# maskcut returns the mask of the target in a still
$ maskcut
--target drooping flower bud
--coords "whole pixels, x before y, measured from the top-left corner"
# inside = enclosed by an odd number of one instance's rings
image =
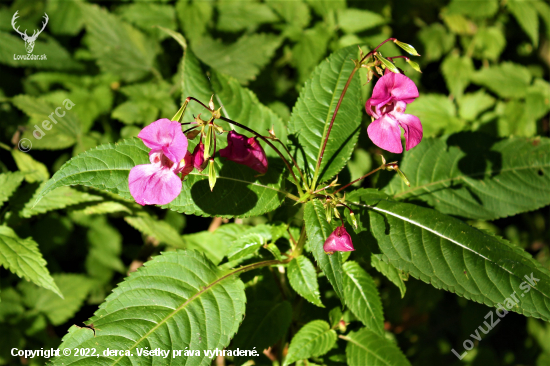
[[[352,240],[350,236],[347,232],[344,226],[339,226],[327,239],[324,244],[323,249],[327,254],[332,254],[336,251],[343,251],[341,252],[353,251],[355,250],[353,246]]]
[[[182,179],[192,171],[194,167],[193,162],[193,154],[189,153],[189,151],[187,151],[185,156],[183,160],[180,163],[180,165],[183,165],[181,172],[181,175]]]
[[[220,150],[220,156],[239,164],[245,165],[253,169],[262,174],[266,174],[268,167],[268,162],[264,150],[254,136],[249,138],[234,131],[229,131],[227,138],[228,146],[225,148]]]
[[[204,145],[201,140],[198,145],[197,144],[195,148],[192,155],[193,155],[193,164],[196,169],[200,172],[205,169],[206,163],[205,165],[204,152]]]

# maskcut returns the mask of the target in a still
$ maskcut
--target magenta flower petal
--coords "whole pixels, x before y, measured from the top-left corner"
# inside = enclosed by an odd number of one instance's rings
[[[264,150],[254,137],[249,138],[233,131],[230,131],[227,136],[228,146],[225,148],[220,150],[220,156],[240,164],[245,165],[257,171],[261,174],[265,174],[268,169],[268,162]]]
[[[393,153],[402,153],[403,149],[401,141],[401,131],[396,120],[386,114],[381,117],[370,124],[367,129],[368,135],[375,145],[383,149]]]
[[[193,152],[193,163],[195,168],[200,172],[204,169],[204,145],[201,140],[198,145],[197,144]]]
[[[177,163],[183,159],[187,150],[188,143],[187,139],[183,133],[181,128],[181,124],[177,122],[173,122],[165,118],[164,119],[160,119],[152,123],[141,130],[138,136],[144,143],[148,147],[155,151],[162,151],[165,156],[173,162]]]
[[[323,249],[327,254],[331,254],[336,251],[340,251],[344,252],[349,251],[353,251],[355,250],[353,246],[352,240],[350,236],[347,232],[344,226],[339,226],[327,239],[324,244]]]
[[[404,135],[406,142],[406,149],[407,151],[419,144],[421,141],[423,136],[423,132],[422,125],[419,118],[413,115],[407,114],[395,114],[400,126],[404,129]]]
[[[179,169],[182,175],[181,176],[182,178],[189,174],[193,169],[194,167],[194,163],[193,165],[194,158],[193,154],[187,151],[184,159],[181,161]]]
[[[380,106],[388,103],[392,101],[403,101],[406,103],[411,103],[419,96],[418,89],[412,80],[404,75],[391,72],[385,75],[380,78],[374,87],[371,99],[371,105]]]
[[[131,169],[129,176],[129,186],[130,192],[137,203],[144,205],[156,204],[161,205],[166,204],[174,200],[180,194],[182,187],[181,179],[168,168],[162,167],[156,164],[145,164],[136,166]]]

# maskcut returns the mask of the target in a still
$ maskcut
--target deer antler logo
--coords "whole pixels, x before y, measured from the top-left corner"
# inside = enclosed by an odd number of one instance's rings
[[[37,30],[34,30],[33,35],[29,37],[26,33],[26,29],[23,33],[19,31],[19,25],[16,29],[16,20],[19,16],[18,15],[18,11],[15,11],[17,12],[13,15],[11,23],[13,28],[17,33],[21,35],[22,38],[25,42],[25,46],[28,53],[32,53],[35,43],[36,39],[41,32],[43,31],[47,24],[49,19],[46,13],[45,14],[44,19],[45,17],[45,21],[41,24],[43,24],[42,29],[37,32]]]

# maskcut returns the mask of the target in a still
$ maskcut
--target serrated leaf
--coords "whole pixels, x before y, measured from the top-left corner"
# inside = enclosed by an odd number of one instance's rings
[[[348,343],[346,348],[347,362],[349,366],[362,366],[366,365],[389,366],[410,366],[409,362],[398,347],[390,340],[366,328],[351,333],[346,336]]]
[[[495,103],[495,99],[489,95],[482,89],[476,92],[472,93],[468,93],[458,100],[459,108],[459,113],[460,117],[470,121],[474,121],[479,114],[493,106]]]
[[[535,48],[538,47],[539,27],[539,22],[538,17],[537,10],[530,1],[511,0],[506,3],[509,10],[514,16],[518,22],[521,28],[526,32]]]
[[[25,205],[20,214],[22,217],[29,218],[35,215],[41,214],[49,211],[61,209],[74,205],[87,202],[102,201],[103,197],[79,191],[69,187],[60,187],[45,195],[38,203],[36,200],[40,192],[40,188],[36,191],[34,196]],[[43,187],[46,183],[44,182],[41,186]]]
[[[360,210],[361,222],[366,226],[370,221],[370,229],[384,257],[388,261],[397,268],[438,288],[448,290],[466,298],[493,307],[500,303],[505,304],[507,309],[529,316],[538,317],[546,320],[550,319],[550,272],[532,258],[530,254],[498,237],[486,234],[459,220],[434,210],[402,202],[380,201],[376,206],[356,205],[365,208]],[[512,306],[507,298],[514,294],[523,295],[518,303],[513,301]],[[528,292],[524,290],[526,282],[532,276],[537,279],[536,284],[530,284]]]
[[[255,216],[273,210],[279,206],[287,194],[282,190],[283,180],[282,167],[271,161],[268,173],[261,177],[255,177],[256,172],[245,166],[226,161],[218,172],[216,188],[211,193],[208,183],[208,176],[194,171],[183,182],[182,193],[172,202],[167,207],[175,211],[206,216],[241,217]],[[128,186],[128,176],[131,169],[135,166],[141,164],[149,164],[148,154],[149,150],[139,138],[132,138],[113,144],[102,145],[78,155],[63,165],[37,196],[37,201],[50,191],[61,186],[72,185],[83,185],[115,193],[127,199],[132,199]]]
[[[260,225],[251,228],[242,233],[238,238],[231,243],[227,256],[230,261],[240,258],[253,253],[263,245],[265,245],[272,237],[270,228],[265,225]]]
[[[81,9],[85,15],[85,24],[88,37],[87,40],[92,56],[96,59],[98,64],[103,71],[118,75],[125,81],[136,81],[152,72],[154,60],[159,49],[158,45],[141,32],[99,6],[81,3]]]
[[[314,27],[298,32],[297,37],[297,42],[292,49],[292,57],[291,64],[298,69],[299,81],[301,83],[305,82],[324,55],[325,56],[329,40],[334,35],[333,30],[329,29],[322,23],[317,23]]]
[[[232,342],[231,349],[251,350],[255,349],[260,355],[262,350],[266,349],[275,344],[279,339],[285,335],[292,321],[292,305],[287,301],[278,302],[268,301],[256,301],[248,304],[245,318],[237,334]],[[235,357],[235,364],[241,365],[246,361],[250,359],[258,361],[256,357],[243,357]]]
[[[171,349],[188,350],[198,350],[201,356],[187,357],[183,354],[177,358],[178,365],[209,365],[212,359],[203,352],[209,350],[222,349],[227,346],[240,325],[245,309],[245,296],[243,283],[235,276],[223,276],[220,270],[198,252],[189,250],[174,252],[166,252],[146,263],[118,286],[89,321],[96,329],[95,335],[88,329],[72,329],[64,338],[60,348],[94,347],[100,355],[115,342],[118,350],[128,350],[135,356],[101,356],[101,362],[127,364],[137,359],[143,365],[153,365],[163,358],[147,357],[138,357],[137,350],[147,347],[165,347],[169,344]],[[75,363],[87,364],[98,362],[97,356],[75,356],[63,357],[54,358],[52,365],[69,365]]]
[[[306,203],[305,207],[304,216],[309,245],[318,265],[327,277],[339,298],[344,302],[343,287],[343,274],[341,252],[336,252],[331,255],[326,254],[323,249],[323,245],[328,237],[333,231],[331,226],[326,220],[325,210],[322,204],[319,200],[314,200]]]
[[[371,11],[351,8],[347,9],[341,9],[337,12],[339,25],[342,30],[347,33],[358,33],[368,29],[374,28],[387,22],[385,18],[379,14]]]
[[[345,302],[350,309],[365,326],[371,330],[381,335],[384,335],[384,320],[381,299],[373,279],[357,262],[349,261],[343,264],[344,274],[343,279]]]
[[[280,45],[282,41],[281,37],[270,34],[259,33],[255,33],[250,35],[245,35],[241,37],[233,44],[223,44],[222,42],[206,37],[201,38],[200,42],[193,43],[192,48],[198,58],[206,64],[223,73],[234,77],[243,84],[255,79],[261,69],[269,62],[275,51]]]
[[[218,30],[230,32],[236,32],[248,29],[254,29],[261,24],[278,22],[279,18],[271,9],[268,5],[259,2],[249,1],[243,2],[239,0],[220,0],[217,7],[219,14],[219,18],[216,24]]]
[[[532,77],[528,69],[523,66],[509,62],[502,62],[500,64],[482,69],[472,74],[472,81],[479,85],[483,85],[498,95],[503,98],[510,98],[515,97],[519,98],[524,97],[528,89]]]
[[[48,14],[57,21],[48,24],[48,28],[53,34],[70,35],[74,36],[80,32],[84,24],[84,17],[77,2],[53,1],[47,3],[45,11]]]
[[[127,223],[147,236],[150,236],[162,243],[177,247],[183,247],[184,243],[178,231],[172,227],[166,222],[154,219],[153,217],[146,215],[140,215],[142,216],[128,217],[124,218]]]
[[[387,278],[399,288],[402,298],[405,296],[406,286],[404,282],[402,277],[401,277],[398,269],[390,263],[385,262],[381,259],[382,255],[371,254],[371,260],[370,262],[373,267]]]
[[[424,45],[424,50],[421,52],[426,62],[438,60],[453,48],[456,36],[448,32],[446,28],[441,23],[435,22],[430,25],[423,28],[418,32],[418,37]]]
[[[303,326],[296,334],[291,341],[285,361],[284,360],[283,366],[288,365],[296,361],[306,359],[323,355],[329,351],[336,342],[337,337],[335,331],[331,329],[329,324],[322,320],[314,320]]]
[[[64,323],[75,315],[82,305],[92,285],[92,281],[85,276],[73,274],[54,274],[53,279],[63,294],[64,298],[55,295],[51,292],[29,283],[20,283],[19,288],[23,295],[23,300],[26,306],[37,312],[45,314],[54,326],[60,325]]]
[[[473,63],[471,58],[466,56],[462,57],[453,54],[451,54],[445,58],[441,65],[441,70],[445,79],[449,91],[454,97],[460,98],[462,95],[465,89],[469,84],[472,72],[473,74],[474,68]]]
[[[497,12],[499,7],[498,0],[488,0],[477,2],[475,7],[471,5],[473,4],[468,0],[452,0],[447,9],[448,15],[455,14],[465,15],[474,18],[485,18],[493,16]]]
[[[154,35],[157,39],[161,40],[169,36],[164,32],[157,28],[160,26],[170,30],[175,30],[176,28],[175,12],[174,7],[166,4],[146,3],[133,3],[135,4],[123,5],[117,8],[116,11],[124,20],[134,25],[149,34]]]
[[[62,296],[61,292],[50,275],[45,262],[38,248],[38,244],[31,238],[22,239],[10,228],[6,226],[0,226],[0,265],[21,277],[47,289],[52,291],[57,295]]]
[[[212,88],[205,72],[202,70],[200,62],[191,49],[188,47],[186,48],[182,62],[182,98],[184,101],[187,97],[191,96],[205,103],[208,101],[213,93]],[[199,115],[201,113],[208,113],[204,108],[194,101],[191,101],[188,106],[186,112],[186,118]]]
[[[550,138],[511,138],[497,141],[482,133],[460,133],[444,139],[426,139],[414,149],[406,153],[400,166],[411,182],[411,187],[406,187],[398,177],[393,178],[386,192],[396,198],[405,199],[420,199],[427,202],[441,212],[467,218],[491,220],[537,209],[550,204]]]
[[[453,102],[443,95],[439,94],[424,94],[418,98],[412,103],[407,106],[407,113],[414,115],[420,118],[424,131],[424,137],[429,137],[437,135],[442,131],[445,133],[451,133],[459,131],[464,127],[464,122],[457,117],[456,107]]]
[[[317,279],[317,274],[313,265],[309,259],[306,256],[302,255],[291,261],[288,267],[288,276],[289,282],[293,289],[301,296],[313,304],[320,307],[324,307],[320,299],[319,285]]]
[[[0,174],[0,187],[2,187],[2,190],[0,190],[0,208],[3,203],[7,201],[20,185],[24,178],[24,174],[21,172],[8,172]]]
[[[349,85],[346,95],[341,104],[330,135],[319,172],[315,172],[317,161],[337,103],[350,74],[355,66],[352,59],[357,57],[357,47],[351,46],[334,53],[316,68],[302,90],[298,100],[292,111],[292,115],[289,124],[289,132],[296,136],[299,143],[296,147],[298,164],[305,168],[307,174],[316,176],[317,182],[327,181],[339,172],[350,158],[358,137],[361,118],[361,92],[358,77],[354,77]]]
[[[179,0],[175,6],[178,18],[186,37],[192,41],[201,37],[205,32],[212,17],[215,3],[210,1],[190,0]]]

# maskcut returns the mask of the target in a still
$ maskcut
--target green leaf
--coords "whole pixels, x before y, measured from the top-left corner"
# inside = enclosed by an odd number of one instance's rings
[[[479,114],[495,105],[495,98],[492,97],[483,90],[482,89],[472,93],[468,93],[458,100],[459,108],[459,113],[460,117],[465,119],[469,121],[474,121]]]
[[[361,96],[360,83],[357,77],[353,78],[341,104],[330,135],[319,172],[315,172],[316,164],[336,106],[347,80],[355,66],[351,59],[357,57],[358,49],[351,45],[334,53],[316,68],[302,90],[298,100],[292,111],[292,115],[289,124],[289,132],[294,134],[297,138],[299,143],[297,147],[297,160],[299,165],[306,168],[306,172],[310,175],[316,174],[314,180],[318,182],[327,181],[339,172],[350,158],[359,133],[362,106],[360,100]]]
[[[402,298],[405,296],[406,286],[400,273],[398,269],[394,267],[391,263],[384,262],[381,258],[383,256],[375,254],[371,254],[371,259],[370,263],[375,269],[386,277],[399,288]]]
[[[131,26],[99,6],[81,3],[81,9],[85,15],[85,22],[87,34],[87,42],[92,56],[96,59],[99,66],[104,72],[112,73],[118,75],[125,81],[135,81],[144,77],[152,72],[155,58],[159,50],[159,46],[140,31]]]
[[[295,27],[302,29],[306,27],[310,22],[311,18],[309,8],[302,0],[288,1],[270,0],[266,0],[266,3],[282,17],[290,26]]]
[[[192,48],[198,58],[206,64],[223,73],[229,75],[237,79],[240,83],[245,84],[256,78],[260,71],[270,60],[282,42],[282,38],[271,34],[257,33],[249,35],[245,35],[241,37],[233,44],[224,44],[220,41],[208,37],[204,37],[198,42],[192,44]]]
[[[313,71],[315,67],[326,53],[328,43],[333,34],[332,30],[328,29],[323,23],[319,23],[312,28],[300,31],[297,36],[297,42],[292,49],[292,55],[291,64],[297,68],[299,76],[299,82],[304,83]]]
[[[324,307],[320,299],[319,287],[317,279],[317,274],[313,265],[309,259],[306,256],[302,255],[291,261],[288,267],[288,278],[291,286],[298,294],[313,304],[320,307]]]
[[[410,366],[409,362],[398,347],[390,340],[366,328],[362,328],[361,330],[351,333],[346,336],[348,343],[346,348],[347,362],[349,366],[377,365],[378,366]]]
[[[305,207],[304,216],[308,238],[309,246],[319,266],[327,277],[339,298],[344,302],[343,289],[343,273],[341,253],[337,252],[331,255],[326,254],[323,249],[323,245],[328,237],[333,231],[331,226],[326,220],[325,210],[322,204],[319,200],[314,200],[306,203]]]
[[[43,98],[36,98],[26,95],[17,95],[12,100],[13,104],[31,117],[29,127],[22,137],[31,141],[33,149],[64,149],[75,144],[81,133],[81,125],[75,113],[70,111],[72,108],[73,102],[67,99],[61,104],[57,105],[50,103]]]
[[[231,77],[225,76],[215,71],[212,76],[212,87],[215,94],[215,98],[223,108],[222,111],[225,116],[246,126],[253,129],[263,135],[267,135],[267,131],[274,127],[275,134],[285,145],[287,141],[287,128],[284,122],[272,110],[260,103],[256,95],[250,90],[241,86],[237,80]],[[268,157],[269,156],[279,156],[273,149],[261,142]],[[232,126],[238,133],[250,135],[250,133],[238,127]]]
[[[231,349],[251,350],[255,349],[261,355],[263,350],[273,345],[286,334],[291,323],[292,319],[292,305],[287,301],[278,302],[270,301],[256,301],[248,304],[245,318],[237,334],[233,340],[231,345]],[[235,364],[241,365],[246,361],[250,359],[258,361],[258,357],[248,357],[242,356],[240,357],[235,357]]]
[[[341,29],[346,33],[358,33],[368,29],[370,29],[386,23],[386,19],[382,16],[372,11],[351,8],[349,9],[340,9],[338,12],[338,23]]]
[[[206,31],[207,27],[211,20],[213,13],[214,3],[213,1],[191,0],[179,0],[176,5],[176,10],[179,21],[186,37],[193,41],[201,37]]]
[[[218,3],[217,9],[219,13],[219,18],[216,24],[218,30],[230,32],[236,32],[248,29],[252,30],[262,24],[278,22],[279,18],[271,9],[268,5],[259,2],[249,1],[244,2],[239,0],[220,0]]]
[[[286,192],[282,191],[283,180],[282,167],[277,165],[275,161],[271,161],[268,173],[261,177],[255,178],[256,172],[245,166],[226,161],[218,172],[216,188],[211,193],[208,183],[208,176],[194,170],[183,183],[182,192],[175,200],[165,206],[175,211],[206,216],[239,217],[256,216],[275,209],[280,205],[286,196]],[[133,138],[114,144],[106,144],[82,153],[65,163],[48,182],[37,197],[37,201],[50,191],[61,186],[72,185],[83,185],[115,193],[127,199],[132,199],[128,186],[128,176],[130,171],[134,166],[142,164],[149,164],[148,154],[149,150],[139,138]]]
[[[72,327],[59,348],[95,348],[100,355],[115,344],[118,350],[128,350],[134,356],[101,356],[101,362],[108,364],[118,363],[127,364],[139,359],[142,364],[152,365],[157,358],[138,357],[138,350],[155,345],[170,345],[163,349],[183,350],[198,350],[201,356],[185,357],[183,353],[176,358],[179,365],[203,365],[210,364],[212,357],[207,356],[204,351],[225,348],[239,327],[245,310],[245,296],[243,283],[234,276],[222,276],[222,272],[202,255],[194,251],[179,251],[177,252],[166,252],[145,264],[118,286],[89,321],[96,329],[95,336],[89,329]],[[51,365],[87,364],[99,362],[96,356],[75,356],[67,357],[63,356],[54,359]]]
[[[459,220],[434,210],[402,202],[381,201],[374,207],[358,203],[361,221],[365,226],[370,220],[370,229],[384,257],[388,261],[396,267],[425,282],[432,284],[435,288],[448,290],[466,298],[493,307],[502,304],[509,310],[546,320],[550,319],[550,272],[532,258],[530,254],[498,237],[486,234]],[[512,300],[513,294],[522,295],[518,302]],[[535,284],[526,282],[532,275],[536,279]]]
[[[323,17],[326,17],[333,12],[346,8],[346,4],[345,0],[322,1],[312,0],[306,0],[306,3],[312,7],[317,14]]]
[[[424,50],[421,53],[426,62],[439,60],[443,56],[452,49],[455,43],[455,35],[449,33],[443,25],[437,22],[435,22],[429,26],[422,28],[418,33],[418,37],[424,46]]]
[[[373,279],[357,262],[349,261],[343,264],[344,274],[343,280],[345,301],[349,308],[366,327],[382,335],[384,334],[384,320],[381,299]]]
[[[0,174],[0,186],[2,189],[0,192],[0,208],[3,203],[7,201],[20,185],[24,178],[24,174],[21,172],[9,172]]]
[[[121,18],[137,27],[161,40],[169,36],[168,34],[157,28],[160,26],[175,31],[177,27],[176,24],[174,7],[166,4],[144,3],[133,3],[135,4],[123,5],[117,8],[116,12],[120,14]]]
[[[67,1],[69,2],[61,1],[49,1],[46,5],[46,13],[53,19],[57,20],[54,22],[48,23],[48,28],[53,34],[68,35],[76,36],[80,32],[84,24],[84,18],[79,5],[77,2]]]
[[[64,323],[74,316],[81,307],[92,286],[92,282],[87,276],[72,274],[54,274],[53,279],[63,294],[64,298],[55,295],[51,292],[29,283],[21,282],[18,287],[23,294],[23,300],[26,306],[37,312],[45,314],[53,325],[57,326]]]
[[[178,231],[171,226],[166,222],[154,219],[154,218],[148,215],[140,215],[142,216],[128,217],[124,218],[126,222],[137,230],[143,233],[144,235],[152,237],[162,243],[177,247],[183,247],[184,243]]]
[[[424,137],[436,136],[442,132],[449,133],[460,131],[464,127],[464,122],[457,117],[456,107],[453,102],[443,95],[439,94],[425,94],[416,99],[415,101],[407,106],[407,113],[419,117],[424,128]]]
[[[240,234],[238,238],[232,242],[227,255],[228,259],[232,261],[253,253],[262,246],[266,244],[272,237],[270,227],[266,225],[258,225],[247,230]]]
[[[290,344],[286,358],[283,365],[284,366],[288,365],[299,360],[307,359],[311,357],[317,357],[325,354],[333,347],[336,342],[337,337],[335,331],[331,329],[329,324],[322,320],[314,320],[303,326],[293,338]]]
[[[531,1],[517,0],[509,0],[506,4],[511,13],[512,13],[518,22],[521,27],[527,34],[531,40],[535,48],[538,47],[539,25],[537,10],[533,5]]]
[[[519,98],[524,97],[528,89],[531,79],[531,75],[528,69],[520,65],[509,62],[504,62],[494,66],[483,68],[472,75],[472,81],[475,83],[486,87],[498,95],[503,98],[511,98],[515,97]]]
[[[497,12],[499,7],[498,0],[487,0],[476,2],[475,6],[472,6],[472,2],[468,0],[452,0],[447,9],[447,13],[450,15],[454,14],[465,15],[469,17],[476,18],[486,18],[491,17]]]
[[[546,138],[525,139],[521,138],[509,138],[498,142],[481,133],[461,133],[442,139],[426,139],[414,149],[406,153],[400,167],[410,180],[411,187],[406,187],[398,177],[393,178],[386,192],[396,198],[419,199],[427,202],[441,212],[467,218],[491,220],[537,209],[550,204],[550,156],[546,153],[550,147],[550,139]]]
[[[51,291],[60,296],[62,295],[46,267],[46,262],[43,258],[38,248],[38,244],[31,238],[22,239],[10,228],[6,226],[0,226],[0,263],[4,268],[8,269],[20,277],[30,281]]]
[[[18,168],[24,175],[26,181],[30,183],[39,182],[47,180],[50,176],[46,166],[42,163],[33,159],[31,155],[17,150],[12,150],[12,155],[16,164]]]
[[[39,194],[40,189],[36,191],[35,195],[26,203],[21,212],[20,216],[27,218],[40,214],[54,210],[62,209],[74,205],[87,202],[102,201],[103,197],[79,191],[69,187],[59,187],[45,196],[38,202],[36,200]],[[46,183],[44,182],[41,186],[43,187]]]
[[[182,87],[182,98],[184,102],[187,97],[194,97],[206,104],[210,99],[213,93],[209,79],[206,78],[206,73],[202,70],[200,61],[197,58],[191,49],[187,46],[182,62],[182,68],[183,68],[181,81]],[[186,116],[197,116],[201,113],[209,113],[201,105],[196,102],[192,101],[187,105]]]
[[[506,39],[502,29],[496,26],[491,27],[482,27],[479,29],[471,40],[465,37],[461,39],[464,48],[472,46],[473,48],[473,57],[482,60],[486,59],[494,61],[497,61],[499,57],[506,45]]]
[[[455,97],[460,99],[464,91],[469,84],[471,75],[473,73],[474,69],[473,63],[471,58],[466,56],[462,57],[454,54],[449,54],[445,59],[441,65],[441,70],[445,79],[449,92]]]

